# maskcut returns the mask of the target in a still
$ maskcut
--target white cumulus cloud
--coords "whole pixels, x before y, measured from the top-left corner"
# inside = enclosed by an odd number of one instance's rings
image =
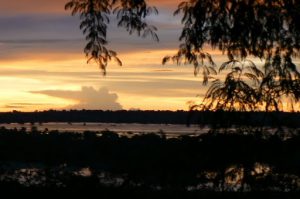
[[[75,109],[104,110],[121,110],[122,108],[121,104],[118,101],[118,95],[115,93],[110,93],[108,89],[105,87],[103,87],[98,90],[92,87],[82,87],[80,91],[58,90],[52,90],[32,91],[31,93],[41,94],[48,95],[48,96],[75,100],[79,103],[65,107],[68,109]]]

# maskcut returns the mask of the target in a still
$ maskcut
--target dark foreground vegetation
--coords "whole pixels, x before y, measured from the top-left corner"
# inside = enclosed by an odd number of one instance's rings
[[[181,136],[174,138],[167,138],[163,133],[135,135],[131,137],[121,136],[113,132],[86,132],[82,134],[75,133],[26,131],[26,129],[16,130],[0,128],[0,189],[7,191],[33,192],[39,193],[49,192],[53,193],[70,192],[74,193],[83,192],[89,193],[96,192],[103,196],[141,198],[193,198],[197,197],[212,198],[253,198],[264,195],[268,198],[298,198],[300,189],[300,138],[299,131],[294,130],[284,134],[270,134],[254,128],[231,131],[223,130],[213,130],[207,134],[200,135],[195,137]]]
[[[279,126],[300,127],[300,112],[259,112],[255,111],[251,112],[218,111],[128,111],[124,110],[118,111],[84,110],[64,110],[62,111],[50,110],[48,111],[24,112],[12,111],[14,112],[4,112],[0,113],[0,123],[34,123],[57,122],[91,122],[114,123],[140,123],[163,124],[190,124],[211,125],[215,124],[220,126],[229,125],[240,125],[263,126]]]

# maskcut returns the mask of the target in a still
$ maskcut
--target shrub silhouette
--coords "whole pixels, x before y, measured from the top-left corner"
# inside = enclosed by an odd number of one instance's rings
[[[50,132],[46,134],[38,131],[34,133],[30,132],[26,133],[19,130],[10,130],[2,128],[0,132],[0,158],[2,162],[0,170],[1,184],[8,187],[15,187],[20,190],[24,188],[51,190],[77,190],[80,186],[84,189],[97,191],[122,190],[129,192],[136,189],[144,193],[151,191],[159,193],[175,191],[188,194],[210,192],[223,192],[240,191],[245,193],[258,191],[271,192],[299,191],[299,179],[300,167],[299,156],[300,152],[299,141],[299,135],[295,135],[287,139],[283,139],[276,135],[256,134],[252,131],[248,134],[241,132],[226,132],[214,134],[209,133],[193,137],[187,136],[182,136],[175,138],[170,138],[157,134],[147,134],[135,135],[130,138],[111,132],[87,132],[83,134],[58,132]]]

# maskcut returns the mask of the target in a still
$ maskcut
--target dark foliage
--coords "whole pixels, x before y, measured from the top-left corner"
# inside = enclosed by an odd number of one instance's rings
[[[0,132],[0,158],[1,162],[0,173],[1,187],[12,187],[20,190],[24,189],[67,190],[86,190],[103,191],[118,190],[127,193],[140,193],[144,195],[149,192],[153,194],[168,194],[181,193],[187,196],[195,194],[203,194],[213,192],[248,192],[292,192],[299,191],[300,158],[299,135],[284,139],[271,134],[262,136],[262,132],[246,132],[240,129],[233,133],[227,132],[220,134],[205,134],[195,137],[183,136],[168,139],[162,134],[150,134],[136,135],[130,138],[122,136],[112,132],[86,132],[82,134],[58,132],[27,132],[15,130],[9,130],[2,128]]]
[[[193,111],[189,112],[185,111],[114,111],[88,110],[76,110],[62,111],[48,110],[50,111],[32,112],[16,112],[18,111],[4,113],[0,113],[0,124],[11,123],[20,123],[18,124],[29,123],[33,124],[36,123],[40,124],[50,122],[60,122],[71,123],[78,122],[76,123],[89,122],[112,123],[121,123],[168,124],[197,124],[205,126],[212,126],[219,125],[219,127],[238,125],[252,127],[264,126],[275,127],[280,126],[295,127],[299,127],[300,113],[271,112],[267,113],[261,112],[244,112],[246,113],[219,111],[215,112],[211,111]]]
[[[205,52],[207,46],[220,50],[227,55],[229,60],[220,66],[220,71],[228,68],[225,79],[218,80],[213,81],[203,101],[200,105],[192,106],[191,109],[212,110],[245,111],[266,110],[264,111],[283,110],[283,100],[287,101],[291,104],[290,109],[294,110],[294,105],[299,104],[300,74],[292,58],[299,58],[300,42],[300,28],[298,20],[300,13],[300,1],[290,0],[214,0],[210,1],[196,0],[190,0],[185,2],[180,3],[175,14],[183,13],[182,22],[184,25],[180,39],[182,42],[176,55],[172,57],[167,57],[162,61],[164,63],[171,59],[179,63],[183,62],[194,65],[197,70],[202,69],[204,77],[203,83],[207,83],[215,67],[214,61],[209,54]],[[258,66],[246,58],[253,57],[259,58],[264,63],[262,67]]]
[[[145,18],[153,13],[157,14],[158,12],[155,7],[149,7],[145,0],[74,0],[70,0],[65,6],[65,10],[71,10],[72,15],[79,15],[81,20],[80,27],[86,37],[87,43],[84,49],[85,54],[88,58],[88,62],[95,61],[100,67],[105,75],[108,62],[114,59],[120,66],[122,63],[117,56],[117,52],[107,49],[108,42],[107,39],[107,26],[110,21],[111,13],[116,14],[119,27],[123,27],[131,34],[136,32],[138,36],[142,36],[145,37],[149,35],[155,40],[158,41],[158,37],[156,33],[156,27],[149,25],[145,22]]]

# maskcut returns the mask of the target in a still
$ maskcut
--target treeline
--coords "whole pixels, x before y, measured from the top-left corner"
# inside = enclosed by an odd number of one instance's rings
[[[221,133],[213,132],[194,137],[182,136],[175,138],[167,138],[162,134],[151,134],[135,135],[131,138],[107,131],[103,132],[65,133],[56,131],[48,132],[13,130],[0,128],[0,189],[9,190],[53,190],[57,191],[62,190],[80,191],[89,190],[113,194],[122,193],[135,194],[146,199],[150,196],[169,196],[176,199],[179,195],[192,198],[207,194],[218,195],[223,199],[225,195],[219,193],[242,193],[257,196],[253,193],[269,192],[271,193],[300,192],[300,136],[296,133],[288,139],[283,139],[276,135],[266,135],[262,132],[256,130],[251,132],[240,129],[230,133]],[[273,194],[274,198],[286,198],[282,196],[278,197]],[[243,195],[236,194],[235,199]]]
[[[65,122],[92,122],[115,123],[142,123],[165,124],[195,124],[228,126],[229,125],[248,125],[257,126],[261,125],[276,126],[283,125],[281,126],[300,127],[300,113],[274,112],[226,112],[222,111],[214,112],[209,111],[203,112],[194,111],[190,112],[186,111],[124,111],[126,110],[118,111],[85,110],[73,110],[65,111],[67,110],[60,111],[50,110],[48,111],[24,112],[19,112],[15,111],[11,112],[0,113],[0,123],[26,123]]]

